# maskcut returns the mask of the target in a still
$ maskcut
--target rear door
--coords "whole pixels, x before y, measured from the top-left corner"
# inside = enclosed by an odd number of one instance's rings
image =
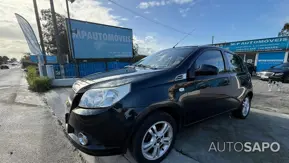
[[[230,97],[228,101],[227,102],[231,109],[232,108],[238,108],[240,105],[240,103],[246,94],[246,88],[251,87],[252,83],[251,82],[251,76],[247,68],[244,64],[242,58],[235,54],[225,51],[224,54],[225,56],[228,69],[228,73],[230,74],[230,84],[231,82],[230,89],[232,91],[228,92]]]
[[[207,118],[223,112],[227,110],[225,102],[228,97],[227,93],[228,93],[230,86],[230,75],[227,73],[223,56],[221,51],[217,49],[207,49],[200,54],[190,69],[198,70],[203,64],[215,66],[219,69],[219,73],[216,75],[196,76],[192,81],[188,81],[185,88],[187,94],[183,99],[183,105],[186,110],[187,115],[186,119],[186,123],[189,124],[193,122]]]

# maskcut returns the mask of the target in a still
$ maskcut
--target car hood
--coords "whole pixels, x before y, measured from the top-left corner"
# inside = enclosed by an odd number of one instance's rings
[[[97,88],[104,88],[115,87],[126,84],[141,80],[149,77],[154,76],[162,71],[165,71],[162,69],[156,70],[140,68],[124,68],[122,69],[114,70],[109,72],[99,73],[93,74],[80,79],[75,82],[72,87],[75,93],[81,93],[92,87]]]

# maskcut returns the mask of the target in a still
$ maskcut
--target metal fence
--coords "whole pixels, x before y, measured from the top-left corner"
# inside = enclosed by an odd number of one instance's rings
[[[83,77],[94,73],[100,72],[104,72],[108,71],[122,68],[130,64],[131,63],[125,62],[84,62],[78,64],[79,77]],[[64,69],[65,77],[67,78],[71,78],[76,77],[75,66],[76,65],[72,63],[68,63],[64,65]],[[60,68],[59,64],[53,64],[55,77],[57,79],[61,78]]]

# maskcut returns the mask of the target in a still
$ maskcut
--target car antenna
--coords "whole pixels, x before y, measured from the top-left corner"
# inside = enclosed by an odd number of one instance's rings
[[[189,33],[187,34],[172,47],[174,48],[182,41],[187,37],[190,35],[192,35],[190,34],[196,30],[194,29]]]

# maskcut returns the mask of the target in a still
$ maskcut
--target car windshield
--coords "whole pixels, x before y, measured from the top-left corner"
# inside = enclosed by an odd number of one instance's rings
[[[280,69],[289,69],[289,64],[288,63],[286,64],[281,64],[273,67],[271,68]]]
[[[133,66],[140,67],[156,69],[161,69],[170,68],[175,66],[182,62],[191,52],[197,48],[193,48],[191,47],[189,48],[174,48],[163,50],[148,56],[144,58],[138,62],[134,64],[133,65]]]

